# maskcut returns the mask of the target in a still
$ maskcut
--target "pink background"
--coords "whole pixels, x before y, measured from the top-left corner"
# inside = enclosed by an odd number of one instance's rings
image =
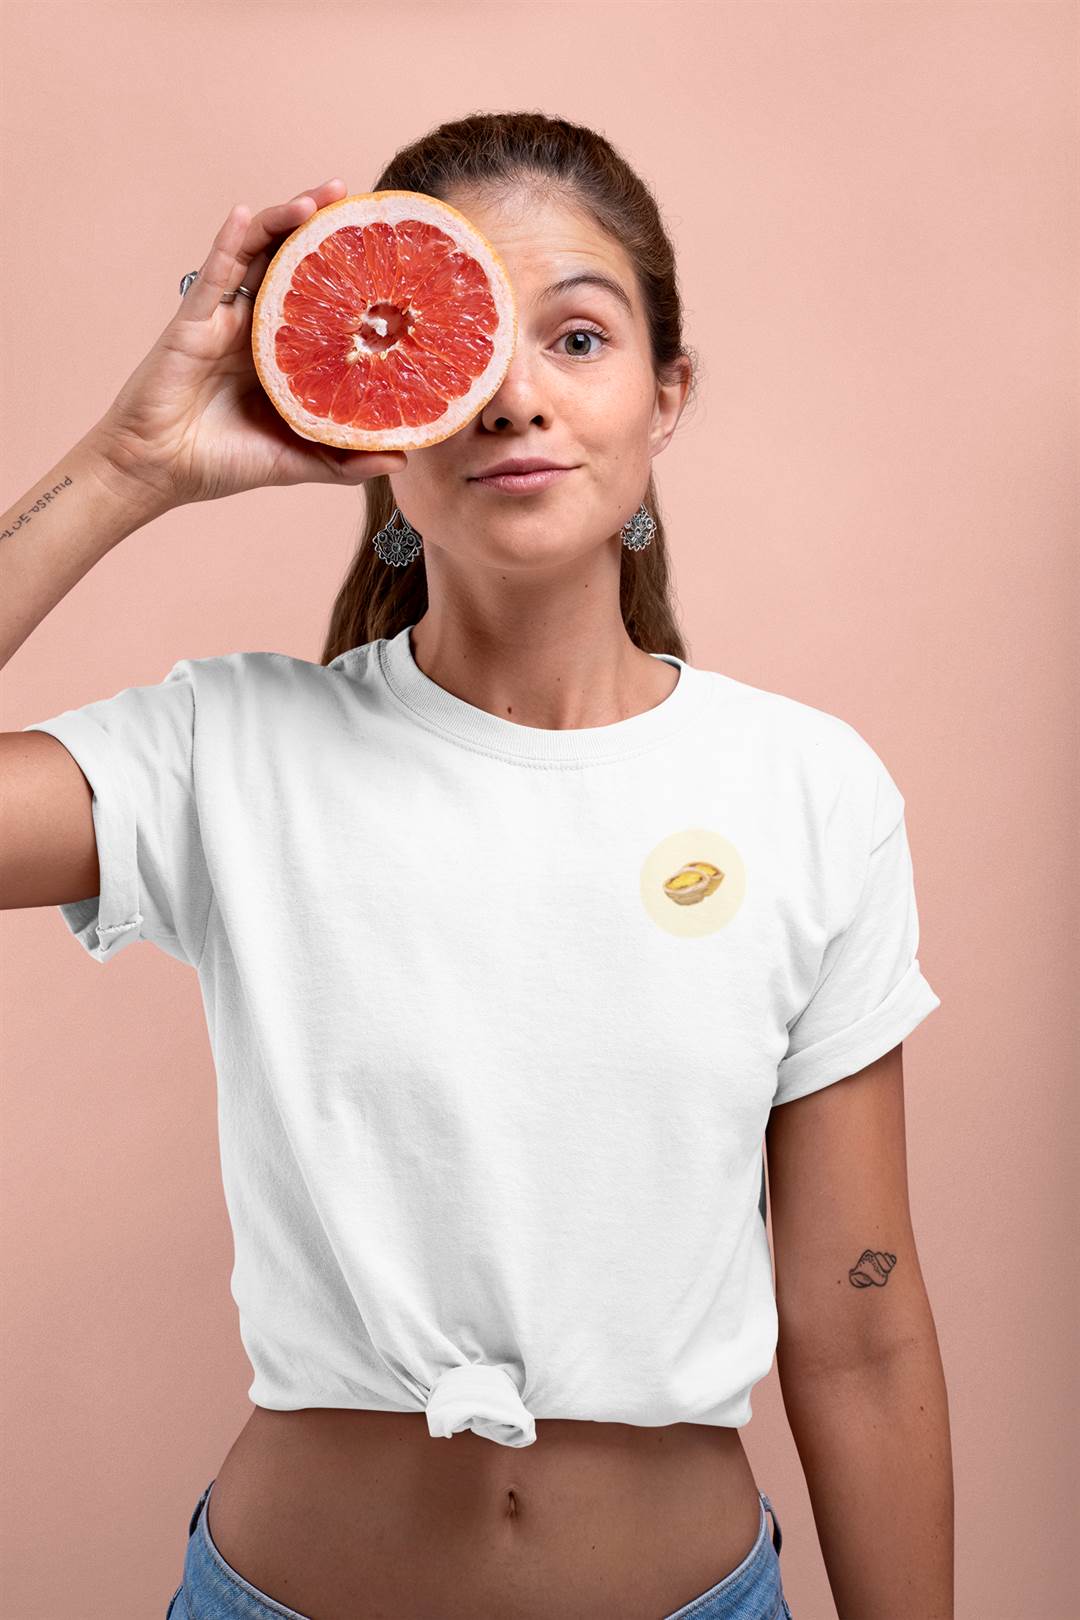
[[[1074,1213],[1076,825],[1075,676],[1077,142],[1074,4],[405,4],[41,3],[3,7],[4,506],[18,499],[97,419],[174,308],[180,275],[197,265],[233,201],[260,208],[337,174],[362,191],[396,145],[467,111],[533,106],[599,127],[654,186],[677,244],[690,338],[705,362],[700,403],[657,464],[692,660],[844,716],[879,750],[906,795],[923,934],[921,965],[944,1005],[911,1039],[906,1054],[911,1205],[949,1382],[957,1487],[958,1617],[1077,1616],[1070,1505],[1076,1498]],[[145,947],[105,970],[83,956],[52,907],[3,916],[3,1620],[160,1614],[179,1581],[189,1512],[249,1414],[247,1367],[228,1286],[232,1252],[218,1169],[214,1075],[195,974]],[[165,675],[177,657],[266,648],[314,658],[359,525],[360,495],[314,484],[175,511],[132,536],[61,601],[3,672],[6,729]],[[835,1616],[775,1371],[758,1387],[745,1446],[784,1523],[784,1585],[799,1620]]]

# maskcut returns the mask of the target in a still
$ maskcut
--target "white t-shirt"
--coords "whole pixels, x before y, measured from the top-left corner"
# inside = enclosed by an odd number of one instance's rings
[[[223,1184],[236,1247],[231,1283],[257,1405],[423,1411],[433,1437],[467,1428],[510,1447],[532,1443],[538,1418],[742,1427],[751,1419],[751,1387],[770,1370],[779,1330],[764,1216],[763,1139],[771,1108],[851,1075],[902,1041],[940,1003],[916,961],[919,932],[902,796],[880,759],[849,723],[800,702],[657,653],[681,672],[671,695],[649,710],[608,726],[565,730],[528,728],[473,706],[435,684],[414,662],[408,628],[319,664],[269,651],[180,660],[166,678],[23,728],[49,731],[68,748],[92,785],[101,895],[59,908],[76,939],[101,963],[142,938],[198,971],[217,1074]]]

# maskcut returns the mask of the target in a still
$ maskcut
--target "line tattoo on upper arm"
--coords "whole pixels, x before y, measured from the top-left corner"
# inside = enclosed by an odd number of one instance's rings
[[[897,1258],[894,1254],[865,1250],[854,1267],[850,1268],[848,1273],[850,1284],[859,1288],[874,1286],[880,1287],[884,1286]]]

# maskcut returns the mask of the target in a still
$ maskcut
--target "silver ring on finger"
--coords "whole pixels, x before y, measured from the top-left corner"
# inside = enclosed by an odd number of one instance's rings
[[[232,303],[239,294],[254,302],[256,294],[245,286],[241,285],[234,290],[223,294],[218,302],[225,303]],[[195,270],[184,275],[180,283],[180,296],[183,297],[192,283],[198,279],[199,271]]]

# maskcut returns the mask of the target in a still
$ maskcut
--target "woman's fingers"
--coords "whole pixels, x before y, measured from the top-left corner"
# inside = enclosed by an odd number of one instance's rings
[[[267,207],[252,219],[247,204],[236,204],[220,229],[195,283],[190,286],[181,303],[182,318],[194,320],[207,319],[219,305],[223,294],[233,290],[242,283],[254,293],[281,238],[287,235],[315,211],[344,194],[345,182],[339,178],[332,179],[283,203]],[[237,303],[251,302],[238,298]]]
[[[289,201],[264,210],[251,221],[242,247],[237,256],[239,267],[243,273],[239,280],[253,292],[257,290],[270,260],[281,239],[290,233],[313,213],[346,193],[345,181],[334,177],[308,192],[299,194]]]
[[[251,221],[243,246],[243,257],[249,262],[275,239],[288,233],[313,210],[307,205],[314,202],[316,208],[324,206],[345,190],[344,181],[332,179],[309,191],[298,194],[288,201],[266,208]]]
[[[250,211],[246,204],[235,204],[217,234],[208,254],[199,270],[197,280],[189,286],[181,301],[177,314],[180,319],[191,321],[205,320],[211,316],[219,305],[223,293],[238,285],[236,278],[237,256],[250,226]]]

